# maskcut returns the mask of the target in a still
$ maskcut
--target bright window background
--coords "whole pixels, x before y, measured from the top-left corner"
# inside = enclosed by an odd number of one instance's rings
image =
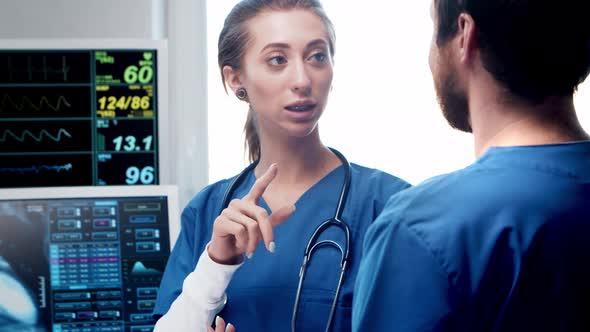
[[[443,118],[437,103],[427,60],[432,30],[432,24],[429,14],[429,1],[397,1],[365,0],[360,7],[357,1],[324,0],[323,4],[335,27],[337,36],[333,88],[327,108],[319,124],[323,143],[341,150],[352,162],[386,171],[415,184],[429,177],[466,166],[474,160],[471,136],[451,129]],[[248,107],[233,96],[225,94],[217,65],[217,40],[226,16],[237,0],[212,0],[207,3],[209,106],[209,181],[212,182],[235,175],[247,164],[243,144],[243,127]],[[590,130],[590,83],[585,83],[579,90],[576,100],[578,115],[586,129]]]

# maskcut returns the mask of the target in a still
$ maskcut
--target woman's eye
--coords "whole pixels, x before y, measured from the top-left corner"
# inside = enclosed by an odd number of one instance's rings
[[[285,62],[286,64],[286,59],[282,56],[272,56],[268,61],[269,64],[271,65],[275,65],[275,66],[284,64]]]
[[[322,53],[321,52],[313,54],[310,58],[314,61],[322,63],[325,62],[327,57],[325,53]]]

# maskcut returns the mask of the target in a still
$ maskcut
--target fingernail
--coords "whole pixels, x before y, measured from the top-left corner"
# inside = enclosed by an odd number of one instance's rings
[[[221,318],[220,316],[216,316],[215,323],[216,327],[217,326],[221,325]]]
[[[253,255],[253,251],[251,254],[250,252],[247,256],[248,259],[252,259]]]
[[[226,327],[225,331],[229,331],[229,328],[233,325],[230,323],[229,322],[226,326]]]
[[[276,243],[273,241],[269,243],[269,248],[268,248],[271,253],[274,253],[276,248]]]

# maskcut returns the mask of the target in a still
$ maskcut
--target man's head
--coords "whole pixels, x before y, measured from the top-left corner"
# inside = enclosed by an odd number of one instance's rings
[[[466,79],[471,61],[479,61],[481,66],[491,77],[507,97],[534,105],[541,103],[549,97],[571,96],[579,84],[587,77],[590,70],[590,25],[587,17],[590,12],[590,1],[586,0],[432,0],[432,14],[435,26],[430,57],[430,63],[440,104],[447,119],[452,126],[463,131],[472,131],[469,119],[469,96]]]

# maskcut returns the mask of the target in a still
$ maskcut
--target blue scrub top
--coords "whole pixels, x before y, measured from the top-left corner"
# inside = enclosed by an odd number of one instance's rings
[[[590,331],[590,142],[557,145],[492,148],[471,166],[450,174],[434,178],[392,197],[383,212],[368,230],[364,243],[364,256],[355,290],[353,321],[354,331],[579,331]]]
[[[319,224],[334,216],[346,169],[340,166],[327,175],[302,195],[296,203],[296,210],[289,219],[274,229],[276,251],[272,254],[267,251],[262,241],[252,257],[235,273],[227,291],[228,303],[220,315],[235,326],[240,331],[290,331],[291,318],[304,250],[312,233]],[[334,331],[349,331],[351,327],[351,311],[354,282],[359,267],[363,236],[369,225],[378,215],[391,195],[410,186],[407,182],[383,172],[353,164],[350,189],[341,219],[351,227],[350,263],[342,287],[333,323]],[[208,186],[194,197],[183,212],[181,232],[170,257],[162,280],[154,314],[159,315],[165,314],[174,300],[180,294],[185,277],[193,271],[199,257],[210,240],[214,220],[219,214],[223,197],[232,179],[228,179]],[[306,276],[298,313],[297,331],[318,331],[324,329],[340,272],[340,253],[331,248],[322,248],[312,258]],[[251,171],[244,181],[234,192],[234,197],[244,197],[256,180]],[[338,231],[332,238],[341,244],[343,238]],[[263,198],[259,204],[270,212]],[[334,234],[330,230],[321,239]]]

